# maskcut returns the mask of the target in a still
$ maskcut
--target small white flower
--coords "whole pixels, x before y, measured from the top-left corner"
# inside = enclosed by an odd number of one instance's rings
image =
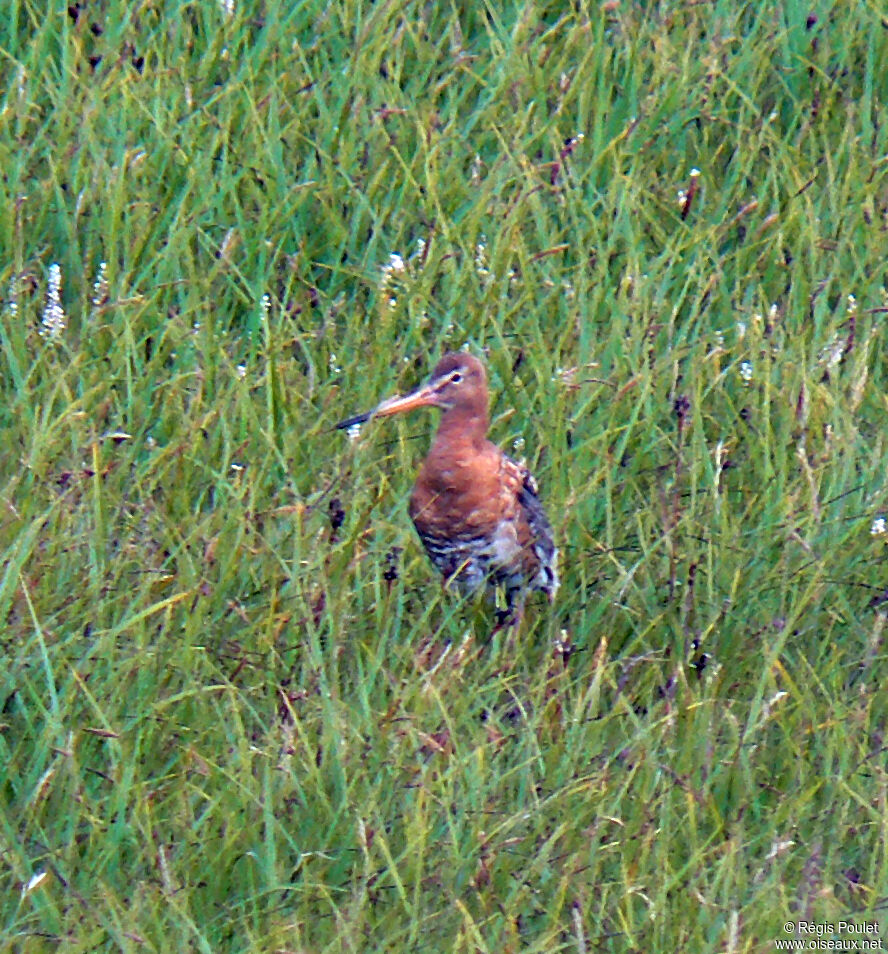
[[[870,530],[870,534],[873,536],[884,536],[888,530],[888,524],[886,524],[886,518],[880,515],[873,520]]]
[[[108,302],[109,294],[109,285],[107,275],[107,263],[103,260],[99,265],[95,282],[94,281],[92,301],[93,309],[98,309]]]
[[[245,466],[236,462],[230,464],[230,469],[236,473],[245,471]]]
[[[397,304],[397,298],[389,292],[395,280],[394,277],[396,273],[401,274],[406,273],[406,265],[402,256],[398,252],[394,252],[389,255],[388,261],[381,267],[381,276],[379,284],[379,290],[387,300],[389,308],[394,308]]]
[[[262,297],[260,304],[260,315],[262,323],[267,323],[271,305],[270,295],[264,294]]]
[[[51,341],[58,340],[67,327],[67,319],[61,303],[60,293],[61,283],[61,268],[56,262],[50,265],[46,300],[43,311],[41,325],[39,332],[41,336]]]
[[[739,370],[740,376],[744,383],[749,383],[753,377],[753,367],[751,361],[742,361]]]
[[[338,365],[337,360],[337,356],[333,353],[331,353],[328,359],[329,369],[332,374],[338,374],[342,373],[342,368]]]
[[[855,314],[857,311],[857,302],[856,297],[852,294],[847,295],[847,312],[850,314]]]
[[[486,238],[482,233],[475,248],[475,256],[474,260],[476,272],[479,277],[485,279],[490,276],[490,271],[488,266],[487,249],[487,242]]]
[[[522,453],[525,448],[525,440],[522,436],[518,436],[513,442],[513,450],[517,453]]]
[[[246,364],[237,364],[236,369],[237,377],[240,379],[244,379],[247,372],[247,368]]]
[[[699,178],[701,175],[701,171],[695,167],[690,170],[690,177],[693,179]]]
[[[230,19],[234,16],[235,10],[235,0],[219,0],[219,4],[226,18]]]
[[[745,337],[747,329],[746,323],[742,321],[738,321],[736,325],[737,335],[738,339],[741,340]]]
[[[18,302],[17,298],[18,288],[18,282],[14,275],[10,280],[7,297],[6,307],[11,317],[15,318],[18,313]]]
[[[346,429],[347,437],[348,437],[349,441],[353,442],[357,441],[360,436],[361,428],[361,424],[355,424]]]
[[[843,341],[839,338],[837,334],[834,334],[828,345],[819,352],[818,359],[820,364],[824,366],[829,370],[835,369],[840,363],[844,355],[845,346]]]

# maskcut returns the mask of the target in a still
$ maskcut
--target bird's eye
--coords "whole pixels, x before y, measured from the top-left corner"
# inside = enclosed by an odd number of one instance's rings
[[[455,372],[451,377],[451,383],[460,383],[462,380],[462,374],[459,372]]]

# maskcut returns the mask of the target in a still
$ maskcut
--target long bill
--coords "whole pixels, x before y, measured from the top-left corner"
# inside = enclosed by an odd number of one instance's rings
[[[364,423],[372,418],[388,416],[409,411],[419,407],[438,405],[437,388],[432,384],[428,384],[404,396],[396,396],[383,401],[370,411],[348,418],[336,424],[336,429],[345,429]]]

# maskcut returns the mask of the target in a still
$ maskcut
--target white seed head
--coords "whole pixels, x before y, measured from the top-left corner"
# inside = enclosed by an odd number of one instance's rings
[[[838,334],[834,334],[829,343],[820,352],[818,356],[819,363],[827,368],[827,370],[832,370],[838,367],[844,356],[845,348],[845,343],[839,338]]]
[[[6,305],[9,315],[14,318],[18,315],[18,283],[15,274],[9,281]]]
[[[490,271],[488,265],[486,236],[482,234],[479,239],[475,247],[475,253],[474,262],[477,275],[481,278],[486,279],[490,276]]]
[[[402,256],[398,252],[394,252],[389,255],[388,261],[381,267],[381,275],[379,283],[379,290],[385,295],[394,283],[394,278],[395,274],[402,274],[406,272],[406,265]],[[393,308],[397,303],[396,298],[390,297],[388,301],[389,306]]]
[[[103,261],[99,264],[96,278],[93,289],[92,303],[94,310],[100,308],[109,301],[109,284],[107,276],[107,263]]]
[[[50,265],[46,298],[42,316],[41,326],[39,330],[40,335],[46,339],[52,341],[58,340],[66,329],[67,319],[61,303],[60,293],[61,285],[61,269],[57,262]]]

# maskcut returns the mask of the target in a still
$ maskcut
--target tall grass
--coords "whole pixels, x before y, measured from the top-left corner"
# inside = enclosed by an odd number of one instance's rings
[[[0,607],[6,663],[0,682],[0,935],[5,950],[766,952],[790,922],[884,921],[888,892],[885,653],[885,241],[888,218],[888,29],[878,3],[554,3],[487,5],[319,3],[103,2],[43,6],[15,0],[0,27],[2,57],[0,328]],[[369,425],[353,443],[331,430],[335,421],[423,378],[443,350],[463,347],[486,358],[493,392],[492,438],[535,470],[563,553],[557,605],[532,604],[520,634],[495,634],[488,609],[444,591],[414,540],[404,501],[435,424],[431,415]],[[49,328],[48,281],[58,264],[64,327]]]

